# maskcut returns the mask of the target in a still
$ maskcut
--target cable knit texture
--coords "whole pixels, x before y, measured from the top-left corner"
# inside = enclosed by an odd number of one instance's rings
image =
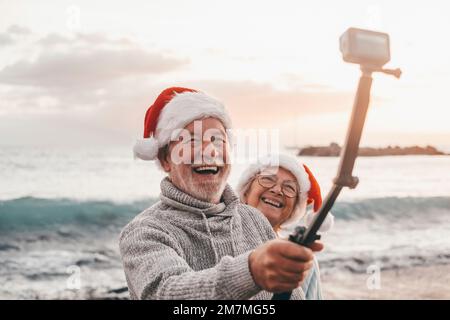
[[[256,209],[241,203],[228,184],[222,196],[222,202],[218,204],[207,203],[194,198],[175,187],[167,177],[161,183],[160,201],[136,216],[122,231],[119,239],[120,251],[131,298],[136,299],[270,299],[273,294],[260,289],[254,281],[249,269],[248,257],[252,250],[267,241],[276,237],[267,219]],[[291,299],[304,299],[303,289],[299,287],[294,291]]]

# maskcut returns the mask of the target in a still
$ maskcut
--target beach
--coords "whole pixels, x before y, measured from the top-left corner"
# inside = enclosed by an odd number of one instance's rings
[[[380,288],[371,290],[367,288],[367,281],[370,275],[366,274],[354,274],[348,273],[328,274],[322,275],[323,293],[325,299],[396,299],[450,299],[450,265],[437,265],[433,266],[421,266],[392,270],[381,271],[381,279]]]

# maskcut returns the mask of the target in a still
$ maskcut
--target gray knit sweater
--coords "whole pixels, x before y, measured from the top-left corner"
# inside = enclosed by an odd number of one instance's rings
[[[270,299],[273,294],[260,289],[255,283],[249,270],[248,257],[252,250],[268,240],[275,238],[275,234],[266,218],[256,209],[241,203],[230,187],[226,187],[219,204],[207,203],[194,198],[175,187],[166,177],[161,183],[160,201],[136,216],[121,232],[119,241],[121,255],[131,298],[136,299]],[[304,299],[304,293],[300,287],[293,292],[292,299]]]

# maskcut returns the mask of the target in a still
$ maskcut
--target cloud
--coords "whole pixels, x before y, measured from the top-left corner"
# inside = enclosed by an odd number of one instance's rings
[[[126,38],[117,39],[110,39],[100,34],[78,34],[73,39],[56,34],[51,34],[41,38],[37,42],[42,48],[34,60],[22,59],[3,68],[0,72],[0,83],[12,85],[41,87],[46,88],[60,87],[64,88],[87,87],[92,86],[103,87],[109,82],[128,77],[146,76],[157,75],[179,69],[189,63],[187,59],[174,58],[160,52],[151,52],[142,48]]]
[[[94,127],[103,123],[109,128],[116,127],[118,122],[126,123],[125,128],[129,129],[141,116],[141,110],[145,108],[151,96],[153,82],[168,73],[181,69],[189,63],[187,59],[171,56],[164,52],[145,49],[136,42],[127,38],[110,38],[99,33],[79,34],[68,36],[53,33],[37,37],[34,33],[29,50],[21,50],[26,56],[35,57],[29,60],[22,57],[0,70],[0,117],[11,115],[28,117],[35,116],[43,117],[53,115],[62,121],[80,118],[83,123],[89,122]],[[124,121],[123,112],[127,114]],[[40,127],[37,122],[34,127]]]
[[[65,45],[70,43],[71,39],[68,38],[56,33],[51,33],[41,38],[36,42],[44,47],[48,47],[56,45]]]
[[[97,47],[108,44],[108,45],[125,46],[136,46],[138,45],[129,39],[124,37],[117,39],[113,39],[109,38],[103,34],[99,33],[78,33],[71,37],[67,37],[57,33],[51,33],[44,36],[37,41],[38,44],[44,47],[49,47],[61,45],[78,45],[82,44]]]
[[[223,101],[232,116],[235,125],[242,127],[250,127],[254,124],[264,124],[268,125],[305,115],[315,115],[323,113],[332,113],[347,110],[351,107],[354,93],[350,92],[337,91],[329,89],[315,90],[310,90],[311,86],[307,84],[303,86],[287,90],[279,90],[269,83],[259,83],[251,81],[205,81],[196,83],[200,90],[205,90]]]
[[[161,54],[148,52],[141,49],[131,49],[117,50],[100,49],[91,51],[51,52],[44,52],[35,60],[31,62],[22,60],[6,67],[0,71],[0,82],[6,84],[45,87],[70,87],[103,86],[107,82],[130,76],[140,76],[160,74],[174,70],[186,64],[186,61],[167,57]]]
[[[53,122],[63,124],[73,131],[73,144],[77,139],[77,130],[85,132],[89,128],[89,133],[84,134],[82,143],[88,143],[92,134],[92,141],[109,141],[112,145],[116,139],[128,142],[141,135],[144,116],[146,110],[164,88],[175,85],[190,87],[209,93],[225,103],[236,128],[256,128],[266,126],[275,126],[288,119],[305,115],[339,111],[350,107],[354,93],[336,92],[329,88],[306,83],[300,79],[294,81],[290,78],[285,82],[293,84],[289,89],[281,90],[269,83],[251,81],[213,80],[209,79],[195,80],[195,69],[190,71],[193,75],[182,73],[190,61],[163,52],[144,49],[137,43],[127,38],[114,39],[98,33],[76,34],[69,36],[53,33],[38,37],[33,33],[35,39],[32,43],[33,59],[21,58],[0,70],[0,94],[3,98],[0,102],[0,119],[2,123],[8,119],[25,119],[14,126],[10,127],[9,131],[16,127],[26,127],[26,138],[32,137],[35,130],[42,132],[43,139],[56,140],[66,143],[68,137],[54,137],[53,131],[46,128]],[[182,74],[187,81],[176,81]],[[26,118],[37,120],[27,122]]]
[[[11,45],[15,43],[15,42],[11,36],[9,34],[5,33],[0,33],[0,47],[5,46]]]
[[[301,79],[293,79],[292,75],[286,75],[287,83],[294,84],[287,90],[281,90],[268,83],[260,83],[253,81],[197,80],[184,82],[175,81],[162,83],[163,79],[178,77],[183,68],[189,64],[188,60],[158,52],[150,52],[128,38],[111,38],[99,33],[80,33],[69,36],[51,33],[37,39],[34,43],[39,49],[38,55],[31,61],[22,59],[0,70],[0,82],[13,88],[14,94],[8,94],[5,98],[18,108],[30,110],[51,110],[88,109],[103,110],[112,121],[123,121],[122,113],[125,107],[133,121],[140,119],[145,110],[164,87],[176,85],[191,87],[214,94],[226,104],[237,125],[244,127],[254,123],[271,123],[306,114],[315,114],[341,111],[352,105],[353,93],[334,91],[330,88],[306,83]],[[175,77],[166,76],[171,71]],[[135,125],[126,121],[131,128]]]
[[[7,30],[8,33],[18,35],[28,35],[32,33],[30,29],[29,28],[17,25],[11,25]]]
[[[31,30],[25,27],[24,27],[17,25],[10,25],[5,32],[1,32],[0,35],[0,47],[4,47],[12,45],[16,43],[16,39],[19,37],[26,36],[30,34],[31,34]]]
[[[350,111],[354,93],[338,92],[328,92],[316,93],[298,90],[281,91],[268,84],[245,81],[228,81],[204,80],[195,82],[153,83],[144,83],[131,85],[128,81],[128,85],[115,84],[108,89],[97,101],[91,100],[91,105],[100,101],[102,102],[92,112],[93,116],[83,122],[89,122],[91,127],[100,126],[111,130],[111,136],[116,135],[120,132],[123,137],[129,137],[130,141],[142,135],[142,131],[145,112],[164,88],[171,86],[182,86],[189,87],[203,91],[215,97],[224,103],[231,116],[235,128],[274,128],[281,127],[284,122],[299,117],[314,115],[318,115],[329,112]],[[75,96],[69,105],[81,102]]]

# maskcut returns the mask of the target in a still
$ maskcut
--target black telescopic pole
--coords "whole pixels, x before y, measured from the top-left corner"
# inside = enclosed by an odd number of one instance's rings
[[[327,195],[318,213],[308,228],[301,227],[297,227],[294,233],[289,238],[288,240],[304,246],[309,246],[320,237],[316,234],[335,202],[339,194],[343,187],[355,188],[358,183],[358,178],[352,176],[352,172],[357,155],[360,141],[370,100],[370,93],[372,82],[372,69],[361,67],[362,75],[359,80],[358,88],[355,98],[351,117],[344,146],[341,152],[341,158],[337,175],[333,182],[332,188]],[[291,296],[292,292],[274,293],[272,300],[289,300]]]

